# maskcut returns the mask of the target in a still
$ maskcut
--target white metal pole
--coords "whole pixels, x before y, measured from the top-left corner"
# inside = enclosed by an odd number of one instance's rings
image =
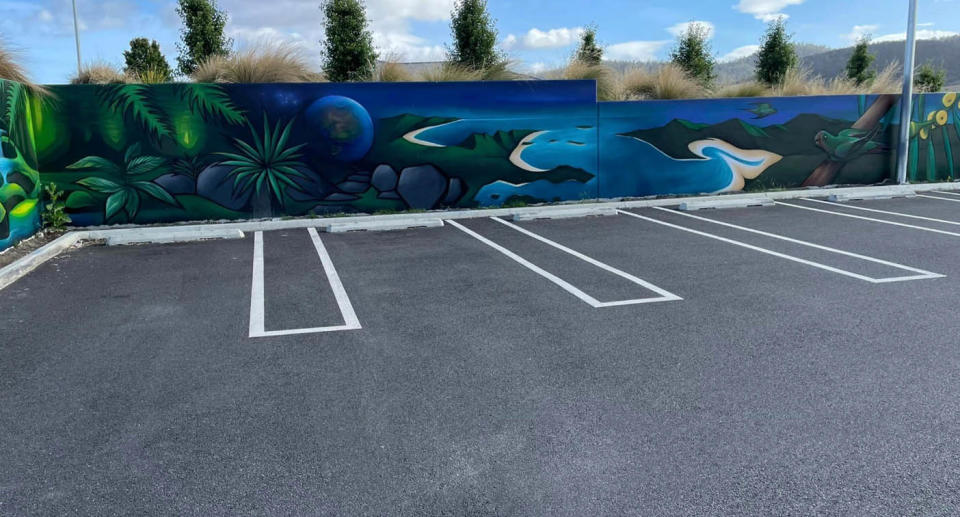
[[[907,170],[909,154],[909,145],[910,127],[912,115],[912,101],[914,74],[914,67],[916,41],[917,0],[910,0],[904,66],[904,78],[902,94],[900,105],[901,109],[900,116],[900,131],[898,144],[897,167],[897,180],[899,184],[907,184]]]
[[[73,0],[72,4],[73,6],[74,27],[75,31],[75,39],[77,59],[77,69],[78,75],[82,73],[82,66],[80,45],[79,32],[78,16],[77,9],[76,0]]]

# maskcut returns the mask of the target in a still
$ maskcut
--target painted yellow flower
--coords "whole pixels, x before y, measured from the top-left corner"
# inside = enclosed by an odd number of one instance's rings
[[[929,133],[927,128],[922,128],[919,132],[921,139],[925,140],[929,137]]]
[[[936,121],[938,125],[942,126],[947,124],[948,120],[948,112],[945,110],[941,110],[936,113]]]
[[[957,93],[947,93],[942,99],[943,106],[947,108],[953,106],[957,99]]]
[[[933,111],[929,112],[927,117],[927,121],[931,121],[935,119],[937,113],[936,111]]]

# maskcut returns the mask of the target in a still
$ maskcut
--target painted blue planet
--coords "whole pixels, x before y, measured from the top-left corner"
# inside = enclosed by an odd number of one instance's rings
[[[310,145],[321,154],[341,162],[353,162],[362,159],[372,146],[374,135],[372,119],[366,109],[355,100],[342,96],[333,95],[320,98],[311,104],[305,112],[306,122],[314,140]]]

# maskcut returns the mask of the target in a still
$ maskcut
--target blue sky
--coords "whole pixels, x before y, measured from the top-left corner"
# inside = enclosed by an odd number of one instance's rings
[[[662,58],[668,53],[676,32],[692,21],[707,23],[712,29],[714,50],[720,60],[750,53],[759,40],[767,19],[785,15],[796,40],[836,47],[846,46],[860,34],[868,33],[879,39],[904,39],[906,0],[488,0],[504,49],[523,68],[536,71],[559,66],[570,56],[581,28],[595,23],[609,58],[640,61]],[[7,46],[17,49],[34,79],[44,83],[64,83],[76,69],[71,0],[0,0],[0,36]],[[77,0],[81,23],[81,43],[84,60],[122,64],[122,53],[132,38],[142,36],[158,40],[172,65],[175,61],[179,22],[174,10],[175,0]],[[454,0],[366,0],[376,43],[382,53],[407,61],[440,60],[449,41],[448,17]],[[310,58],[319,61],[317,40],[323,37],[318,0],[219,0],[219,6],[230,14],[228,29],[239,47],[267,41],[288,41],[301,47]],[[960,34],[960,0],[920,0],[920,37],[939,37]]]

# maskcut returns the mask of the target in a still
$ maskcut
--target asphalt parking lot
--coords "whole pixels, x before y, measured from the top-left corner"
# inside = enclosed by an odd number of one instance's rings
[[[328,234],[304,229],[247,234],[245,239],[169,245],[83,248],[61,255],[0,293],[0,515],[13,515],[952,515],[960,502],[960,195],[936,192],[910,198],[832,204],[824,200],[790,200],[771,207],[684,212],[658,208],[629,209],[608,217],[520,222],[491,218],[448,221],[444,227],[391,232]]]

